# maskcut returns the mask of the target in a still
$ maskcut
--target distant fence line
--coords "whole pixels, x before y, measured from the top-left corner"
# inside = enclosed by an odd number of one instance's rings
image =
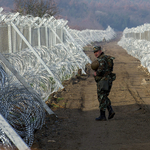
[[[139,40],[145,40],[150,41],[150,25],[148,24],[144,24],[144,25],[136,27],[137,28],[126,28],[123,32],[123,36],[125,36],[125,38],[133,38]]]
[[[50,19],[42,19],[38,17],[36,18],[31,17],[33,16],[29,16],[23,17],[25,16],[19,16],[19,13],[17,18],[13,20],[10,19],[10,16],[15,16],[15,14],[8,14],[8,20],[6,17],[3,23],[1,20],[0,29],[0,43],[1,45],[0,52],[5,53],[12,53],[17,52],[28,47],[16,32],[16,30],[12,27],[11,23],[12,21],[26,39],[33,47],[38,46],[45,46],[48,48],[50,48],[56,44],[60,42],[56,36],[55,33],[59,36],[60,40],[64,41],[63,32],[64,31],[63,28],[66,22],[68,21],[61,20],[57,20],[53,17],[50,17]],[[36,21],[39,23],[38,25],[36,22]],[[9,23],[6,22],[9,21]]]
[[[150,72],[150,40],[150,24],[143,24],[145,25],[138,26],[134,28],[127,28],[123,31],[123,35],[121,39],[118,43],[118,45],[122,46],[128,53],[134,57],[135,57],[141,61],[141,65],[146,68],[147,68],[148,72]]]
[[[106,41],[108,41],[115,37],[115,32],[109,27],[105,30],[85,30],[81,31],[73,30],[68,28],[67,23],[68,21],[61,19],[56,20],[53,16],[45,16],[42,18],[30,16],[22,16],[18,13],[14,14],[12,13],[10,14],[1,14],[0,18],[4,18],[0,20],[0,46],[1,44],[0,51],[2,53],[11,53],[18,52],[28,47],[24,41],[20,37],[16,32],[16,30],[12,27],[12,23],[18,28],[20,32],[26,39],[31,45],[32,47],[39,46],[45,46],[49,49],[50,49],[57,44],[62,43],[60,42],[66,43],[68,33],[73,37],[78,36],[74,39],[77,39],[77,44],[81,44],[81,40],[85,45],[88,44],[94,41],[102,41],[105,36]]]
[[[130,33],[126,33],[125,36],[127,38],[132,38],[140,40],[145,40],[150,41],[150,31],[145,31],[142,33],[136,33],[132,32]]]

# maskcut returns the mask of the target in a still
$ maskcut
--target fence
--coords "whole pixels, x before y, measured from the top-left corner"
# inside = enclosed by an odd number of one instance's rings
[[[149,58],[150,54],[150,24],[145,24],[140,26],[139,26],[135,28],[129,28],[131,29],[126,28],[123,32],[123,35],[121,39],[118,43],[118,45],[122,46],[128,53],[134,57],[135,57],[141,61],[141,65],[149,70],[147,71],[150,72],[150,62]]]
[[[124,31],[124,34],[125,38],[133,38],[137,40],[145,40],[150,41],[150,25],[148,24],[144,24],[144,25],[136,27],[137,28],[133,28],[129,29],[127,27]]]
[[[52,16],[44,15],[42,18],[30,16],[23,16],[18,13],[3,13],[1,7],[0,12],[0,43],[1,45],[0,52],[1,77],[1,81],[9,81],[7,82],[1,82],[1,93],[2,97],[0,100],[2,108],[0,112],[17,133],[25,142],[29,147],[31,146],[34,138],[33,134],[35,129],[39,129],[44,123],[44,109],[49,112],[49,114],[53,113],[45,103],[51,93],[55,92],[63,88],[62,82],[77,74],[78,69],[82,69],[82,73],[85,73],[85,66],[87,63],[91,63],[91,60],[87,57],[83,51],[83,46],[95,41],[102,41],[104,37],[108,41],[115,38],[115,32],[109,26],[105,31],[101,30],[87,30],[79,31],[70,29],[67,25],[67,21],[62,19],[57,20]],[[5,137],[2,144],[7,146],[9,140],[9,136],[3,136]],[[5,135],[2,128],[0,134]],[[18,126],[22,128],[18,130]],[[17,142],[13,144],[17,146]]]

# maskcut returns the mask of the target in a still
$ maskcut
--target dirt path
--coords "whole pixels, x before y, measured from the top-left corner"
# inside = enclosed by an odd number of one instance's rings
[[[127,54],[127,52],[119,46],[117,45],[117,41],[112,41],[103,45],[103,49],[105,53],[113,56],[116,58],[114,63],[115,63],[114,71],[117,75],[117,79],[113,82],[113,86],[109,98],[111,99],[113,108],[116,113],[115,117],[113,119],[101,122],[95,121],[95,117],[98,117],[99,115],[98,103],[96,89],[96,84],[92,75],[93,73],[91,69],[89,76],[81,76],[81,78],[74,78],[64,83],[65,87],[65,91],[59,92],[54,96],[64,99],[56,102],[59,108],[53,108],[58,117],[57,119],[51,119],[48,115],[45,125],[42,130],[38,131],[35,135],[35,141],[32,147],[43,150],[58,150],[56,149],[65,150],[98,150],[102,149],[107,150],[150,150],[150,91],[150,86],[149,81],[150,77],[140,68],[140,61],[133,57]],[[85,53],[93,60],[95,59],[93,53],[89,51]],[[105,114],[108,116],[108,113]]]

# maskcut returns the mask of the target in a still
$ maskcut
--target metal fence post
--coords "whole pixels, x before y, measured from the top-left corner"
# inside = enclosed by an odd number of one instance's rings
[[[11,31],[11,25],[8,25],[8,43],[9,53],[12,53],[12,44]]]

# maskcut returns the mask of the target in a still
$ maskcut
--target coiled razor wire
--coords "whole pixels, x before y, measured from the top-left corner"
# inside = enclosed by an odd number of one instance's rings
[[[35,95],[32,94],[28,91],[21,85],[17,85],[17,87],[12,84],[8,84],[8,76],[2,66],[0,66],[0,77],[1,75],[0,83],[0,87],[2,87],[0,93],[4,97],[1,97],[0,102],[0,112],[7,121],[14,129],[20,136],[29,147],[32,145],[34,138],[34,133],[35,129],[39,129],[43,126],[45,117],[45,112],[42,104]],[[3,148],[7,148],[12,146],[12,144],[5,134],[4,133],[0,127],[0,147],[2,144]]]
[[[0,99],[3,99],[4,95],[5,92],[6,94],[9,88],[9,81],[8,76],[4,69],[3,69],[1,65],[0,66]]]
[[[10,89],[6,96],[7,104],[7,113],[5,114],[5,118],[7,119],[9,123],[23,139],[29,146],[31,146],[33,142],[34,136],[34,130],[36,129],[40,129],[44,123],[44,110],[42,106],[36,98],[30,93],[25,89],[18,89],[15,87],[11,88]]]
[[[55,80],[52,75],[47,72],[47,71],[43,66],[38,60],[36,56],[29,50],[31,49],[25,49],[17,53],[11,53],[3,55],[5,56],[5,57],[24,78],[41,97],[43,99],[44,99],[50,95],[51,93],[56,91],[60,88],[58,84]],[[45,63],[47,66],[51,71],[57,80],[58,80],[62,83],[65,80],[70,79],[73,75],[77,74],[77,72],[79,68],[77,64],[77,63],[81,65],[82,68],[85,68],[85,66],[88,62],[88,61],[83,54],[79,52],[73,45],[71,50],[70,48],[70,52],[72,56],[69,55],[65,49],[61,44],[57,44],[54,48],[54,46],[50,49],[47,48],[43,46],[44,47],[35,47],[34,49]],[[10,73],[10,83],[18,84],[17,81],[14,76]],[[74,59],[71,58],[73,57]]]

